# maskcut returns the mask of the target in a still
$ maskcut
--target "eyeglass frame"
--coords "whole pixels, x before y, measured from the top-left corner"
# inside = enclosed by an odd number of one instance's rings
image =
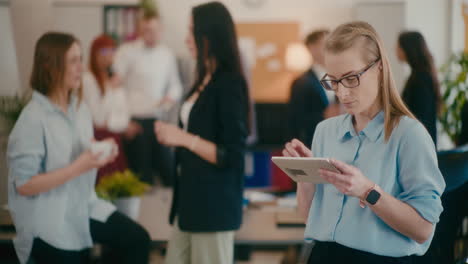
[[[351,74],[347,75],[335,80],[329,79],[325,79],[328,75],[328,73],[327,73],[321,78],[320,82],[323,88],[330,91],[336,91],[337,89],[328,89],[326,84],[325,86],[324,83],[326,81],[331,81],[336,83],[337,85],[336,87],[338,88],[338,84],[341,83],[342,86],[346,88],[351,89],[359,86],[360,84],[360,77],[377,63],[381,58],[380,57],[378,58],[359,72],[354,74]],[[342,81],[342,80],[354,76],[357,78],[357,82],[358,81],[356,86],[349,87],[345,85]]]

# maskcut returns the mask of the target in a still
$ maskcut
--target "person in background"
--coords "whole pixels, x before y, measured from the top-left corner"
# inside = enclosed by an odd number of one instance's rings
[[[459,137],[457,140],[457,146],[461,146],[467,144],[468,144],[468,103],[465,103],[462,108],[461,113],[461,124],[462,122],[461,131]]]
[[[176,102],[180,100],[182,89],[175,57],[169,48],[160,43],[160,36],[161,26],[158,14],[153,11],[145,11],[140,20],[139,28],[140,37],[135,41],[121,45],[116,54],[114,64],[116,73],[121,77],[128,96],[128,102],[132,120],[139,124],[141,131],[125,145],[130,168],[142,177],[142,180],[150,184],[154,184],[154,173],[158,172],[163,185],[170,186],[173,180],[171,177],[173,164],[173,156],[170,149],[161,145],[154,136],[153,127],[154,121],[162,118]]]
[[[434,62],[425,40],[421,33],[414,31],[407,31],[400,34],[398,39],[397,56],[400,61],[408,63],[411,69],[411,73],[407,81],[403,91],[402,97],[409,109],[421,123],[425,126],[437,147],[437,131],[436,122],[441,100],[440,87]]]
[[[110,175],[117,171],[124,171],[127,167],[127,162],[123,148],[122,136],[126,133],[128,138],[133,138],[139,131],[140,126],[134,123],[129,124],[129,113],[125,93],[119,82],[118,76],[113,73],[112,64],[114,56],[116,45],[113,39],[106,35],[101,35],[92,42],[90,53],[89,71],[85,72],[83,76],[83,94],[84,100],[91,112],[94,125],[94,136],[96,140],[101,140],[105,138],[111,138],[116,142],[119,152],[114,162],[108,164],[98,170],[97,179],[98,182],[104,176]]]
[[[250,111],[249,118],[249,134],[247,138],[247,146],[252,146],[256,144],[258,139],[257,124],[256,114],[255,109],[255,102],[251,96],[250,97],[252,86],[251,87],[252,79],[252,63],[247,56],[247,52],[239,42],[239,49],[241,65],[243,72],[244,77],[246,81],[247,86],[249,89],[249,100],[250,98],[249,107]]]
[[[166,260],[166,264],[229,264],[233,263],[234,231],[241,226],[244,177],[244,157],[248,133],[249,99],[248,89],[242,70],[234,23],[230,14],[224,5],[218,2],[210,2],[193,8],[187,43],[189,50],[196,61],[196,81],[184,101],[180,111],[180,127],[158,121],[155,125],[155,134],[162,144],[176,147],[176,161],[177,173],[170,216],[170,221],[173,225],[173,233],[169,242]]]
[[[7,152],[7,158],[9,167],[8,198],[10,212],[16,229],[15,248],[21,263],[27,263],[30,258],[37,264],[88,263],[88,250],[95,242],[109,246],[119,254],[119,263],[148,263],[150,242],[148,233],[139,225],[115,210],[113,205],[97,198],[94,188],[96,179],[96,168],[101,168],[115,159],[116,153],[103,158],[101,153],[91,152],[90,147],[93,137],[93,129],[91,116],[85,104],[81,102],[82,66],[82,57],[79,43],[76,38],[69,34],[49,32],[40,37],[35,48],[33,67],[30,83],[34,91],[31,100],[23,110],[10,135]],[[111,144],[113,139],[107,139]]]
[[[323,169],[318,171],[327,184],[298,183],[297,194],[299,211],[306,219],[305,240],[316,240],[308,263],[357,263],[361,264],[412,263],[411,255],[423,255],[429,246],[442,210],[440,197],[445,187],[445,182],[439,170],[435,148],[429,133],[407,108],[400,97],[391,72],[388,58],[381,39],[373,27],[365,22],[352,22],[338,26],[327,38],[325,46],[325,66],[328,73],[320,80],[324,87],[335,92],[347,113],[333,118],[326,119],[317,126],[311,150],[296,139],[286,144],[283,155],[293,157],[311,157],[328,158],[338,172]]]
[[[289,104],[289,118],[290,122],[289,126],[291,138],[296,138],[307,145],[311,144],[315,129],[318,123],[324,119],[324,111],[330,103],[325,90],[320,83],[319,78],[325,74],[323,67],[324,64],[323,51],[326,36],[330,32],[327,30],[318,30],[311,33],[306,37],[305,44],[310,53],[313,58],[313,66],[293,82],[291,89]]]
[[[439,162],[440,166],[445,166],[447,171],[445,177],[450,177],[451,186],[449,181],[442,197],[442,202],[444,209],[440,217],[440,221],[435,232],[432,243],[428,251],[422,256],[415,257],[413,263],[420,264],[456,263],[456,254],[457,242],[460,231],[463,227],[463,221],[468,212],[468,204],[464,201],[468,201],[468,181],[466,181],[468,174],[466,169],[468,164],[464,160],[463,156],[468,149],[468,105],[466,102],[461,109],[461,129],[460,134],[456,140],[456,149],[439,152]],[[455,152],[448,155],[447,152]]]

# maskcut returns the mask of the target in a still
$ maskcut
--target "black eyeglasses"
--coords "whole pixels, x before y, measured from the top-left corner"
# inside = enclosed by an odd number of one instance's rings
[[[322,85],[326,90],[335,91],[338,89],[338,84],[341,83],[344,87],[349,88],[354,88],[360,85],[360,77],[373,66],[381,59],[379,58],[373,62],[359,72],[355,74],[348,75],[336,80],[330,79],[325,79],[328,75],[329,74],[325,74],[322,78],[320,82]]]

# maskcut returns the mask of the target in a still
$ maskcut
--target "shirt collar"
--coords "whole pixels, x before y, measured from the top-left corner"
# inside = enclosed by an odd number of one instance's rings
[[[326,70],[320,65],[316,63],[312,65],[311,70],[314,71],[317,76],[318,79],[320,79],[326,74]]]
[[[154,46],[150,47],[146,46],[143,39],[139,38],[141,39],[137,39],[135,42],[136,47],[138,47],[138,49],[148,52],[148,51],[151,52],[159,49],[160,45],[160,43],[158,43]]]
[[[33,100],[38,102],[41,106],[45,107],[48,111],[58,112],[63,114],[63,112],[58,106],[51,102],[49,98],[42,94],[36,91],[33,91],[32,98]],[[68,106],[68,114],[72,114],[76,108],[77,102],[77,96],[76,96],[72,93],[70,98],[70,102]]]
[[[372,141],[374,142],[378,139],[382,132],[384,128],[384,112],[380,111],[367,125],[360,133],[360,134],[364,135]],[[344,118],[341,126],[339,135],[341,140],[342,139],[344,140],[357,136],[356,132],[353,125],[353,120],[352,115],[347,114]]]

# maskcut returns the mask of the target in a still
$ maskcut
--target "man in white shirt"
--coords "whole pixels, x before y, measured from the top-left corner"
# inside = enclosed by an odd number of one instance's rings
[[[135,41],[124,44],[117,51],[114,64],[115,70],[121,77],[126,90],[129,108],[132,117],[141,127],[136,135],[130,139],[127,145],[127,155],[131,169],[141,176],[143,181],[154,184],[154,173],[157,169],[164,185],[172,185],[171,171],[173,162],[171,151],[158,143],[155,137],[153,126],[155,120],[160,119],[180,98],[183,92],[175,57],[169,48],[160,43],[160,23],[158,14],[154,12],[145,12],[140,21],[140,37]]]

